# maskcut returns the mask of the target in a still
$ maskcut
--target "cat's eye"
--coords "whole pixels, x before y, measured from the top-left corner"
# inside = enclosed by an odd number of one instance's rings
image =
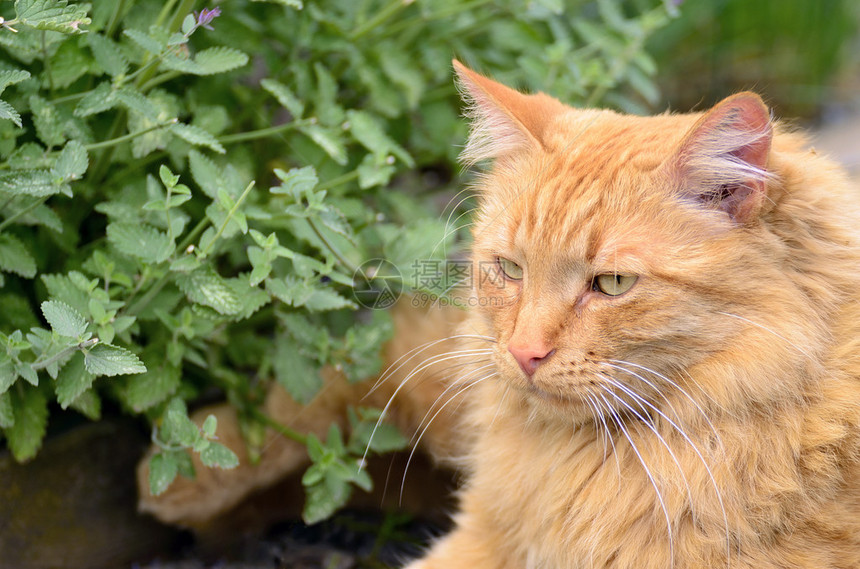
[[[503,257],[497,257],[497,262],[500,269],[506,278],[513,280],[521,280],[523,277],[523,269],[516,263]]]
[[[630,275],[611,273],[597,275],[594,279],[592,285],[593,290],[600,292],[609,296],[618,296],[630,290],[636,282],[638,277],[634,275]]]

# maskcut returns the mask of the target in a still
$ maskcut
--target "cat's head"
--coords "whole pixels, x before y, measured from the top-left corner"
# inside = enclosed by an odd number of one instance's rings
[[[765,400],[780,392],[780,385],[803,357],[796,348],[815,336],[819,323],[805,295],[784,272],[787,248],[765,228],[781,186],[777,175],[768,168],[773,134],[769,111],[757,94],[743,93],[727,98],[706,113],[641,117],[569,107],[544,94],[524,95],[454,63],[472,122],[472,134],[463,155],[466,162],[493,161],[476,183],[480,204],[474,227],[475,290],[481,327],[497,339],[493,356],[503,383],[532,403],[575,415],[588,401],[621,410],[647,409],[638,397],[653,403],[695,395],[725,406]]]

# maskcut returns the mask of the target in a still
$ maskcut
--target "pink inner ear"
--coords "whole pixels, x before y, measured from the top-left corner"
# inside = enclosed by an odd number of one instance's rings
[[[746,92],[729,97],[718,104],[693,127],[684,140],[678,155],[678,160],[687,190],[701,201],[724,211],[734,220],[740,223],[751,221],[759,212],[766,196],[766,186],[768,178],[767,165],[772,138],[769,110],[756,94]]]

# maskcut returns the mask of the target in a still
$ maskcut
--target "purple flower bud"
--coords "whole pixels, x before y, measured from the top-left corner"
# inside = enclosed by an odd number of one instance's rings
[[[217,17],[221,15],[221,11],[220,7],[216,7],[210,10],[204,9],[199,12],[195,12],[197,26],[201,26],[209,30],[214,30],[209,24]]]

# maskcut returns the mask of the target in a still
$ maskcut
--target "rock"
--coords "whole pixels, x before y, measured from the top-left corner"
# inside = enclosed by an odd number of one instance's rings
[[[0,566],[12,569],[104,569],[130,565],[134,561],[146,560],[172,547],[180,537],[180,533],[136,512],[135,466],[148,442],[138,431],[126,423],[104,421],[77,427],[59,436],[50,438],[35,459],[25,464],[17,464],[7,452],[0,455]]]

